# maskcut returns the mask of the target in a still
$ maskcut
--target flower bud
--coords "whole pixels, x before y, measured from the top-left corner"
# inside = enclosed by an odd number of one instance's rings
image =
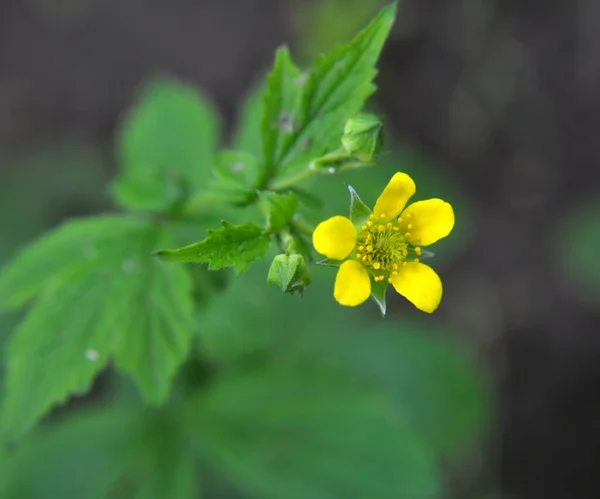
[[[383,126],[380,120],[376,116],[365,114],[360,114],[347,120],[342,139],[342,144],[345,151],[363,161],[368,162],[380,151],[383,145]]]

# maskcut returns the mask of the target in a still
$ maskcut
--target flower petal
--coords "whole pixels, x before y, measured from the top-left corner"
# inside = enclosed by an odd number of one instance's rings
[[[442,297],[442,284],[440,279],[436,272],[430,267],[421,263],[407,263],[405,266],[399,268],[398,275],[392,276],[392,284],[396,291],[414,304],[418,309],[431,314],[438,306]]]
[[[341,265],[337,274],[334,287],[334,297],[341,305],[348,306],[356,306],[361,304],[370,296],[371,290],[371,282],[367,270],[358,262],[354,260],[348,260]]]
[[[341,216],[334,216],[320,223],[313,232],[313,245],[316,251],[329,258],[339,260],[344,260],[350,253],[356,244],[357,233],[353,223],[348,218]]]
[[[398,216],[405,206],[408,200],[416,191],[416,187],[414,182],[411,177],[401,172],[397,172],[392,178],[381,194],[376,203],[374,209],[374,217],[379,218],[384,215],[385,220],[390,220]]]
[[[448,235],[452,230],[455,222],[455,218],[452,206],[448,203],[440,199],[434,198],[413,203],[407,207],[401,215],[407,231],[411,234],[409,241],[419,245],[426,246],[432,244]],[[408,227],[409,223],[412,227]]]

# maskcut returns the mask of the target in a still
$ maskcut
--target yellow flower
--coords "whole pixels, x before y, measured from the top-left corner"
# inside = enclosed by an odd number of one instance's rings
[[[450,204],[440,199],[431,199],[415,202],[404,208],[416,190],[415,183],[408,175],[400,172],[394,175],[378,199],[372,212],[362,202],[354,190],[350,187],[351,199],[351,219],[341,216],[335,216],[319,224],[313,234],[313,244],[317,252],[332,260],[343,261],[339,267],[334,286],[334,297],[341,305],[356,306],[362,303],[372,294],[385,314],[385,293],[388,283],[399,293],[421,310],[430,313],[438,307],[442,296],[442,284],[440,278],[432,268],[420,262],[423,246],[429,246],[449,234],[454,226],[454,213]]]

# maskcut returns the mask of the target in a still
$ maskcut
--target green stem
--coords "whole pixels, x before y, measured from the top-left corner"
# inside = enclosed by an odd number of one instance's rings
[[[316,173],[318,173],[315,169],[310,167],[310,166],[289,177],[278,180],[273,181],[269,186],[269,190],[280,191],[292,187],[296,184],[310,177]]]
[[[206,208],[213,206],[220,201],[217,196],[210,192],[204,192],[196,195],[189,200],[186,204],[182,210],[183,215],[191,215],[196,214]]]
[[[297,219],[293,219],[291,223],[292,227],[298,231],[300,233],[308,236],[312,236],[313,233],[315,228],[310,224],[302,220]]]

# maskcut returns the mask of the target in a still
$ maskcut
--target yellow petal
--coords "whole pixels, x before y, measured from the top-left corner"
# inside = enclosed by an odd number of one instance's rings
[[[426,246],[432,244],[448,235],[453,228],[455,220],[454,213],[451,205],[443,200],[435,198],[413,203],[407,207],[401,215],[405,225],[411,224],[413,226],[409,230],[411,237],[409,241],[414,244]]]
[[[432,313],[438,306],[442,297],[442,284],[440,278],[432,268],[422,263],[407,263],[407,265],[399,268],[398,275],[392,276],[392,284],[396,291],[413,303],[416,307],[425,312]]]
[[[315,250],[326,257],[338,260],[344,260],[350,253],[356,244],[357,233],[353,224],[348,218],[341,216],[335,216],[320,223],[313,233],[313,243]]]
[[[368,273],[362,264],[354,260],[348,260],[341,265],[338,271],[335,282],[334,291],[334,297],[341,305],[348,306],[356,306],[361,304],[370,296],[371,290],[371,283]]]
[[[416,191],[416,187],[413,179],[404,173],[398,172],[392,178],[376,202],[374,209],[374,215],[376,219],[380,219],[383,214],[385,220],[390,220],[398,216],[405,206],[408,200]]]

